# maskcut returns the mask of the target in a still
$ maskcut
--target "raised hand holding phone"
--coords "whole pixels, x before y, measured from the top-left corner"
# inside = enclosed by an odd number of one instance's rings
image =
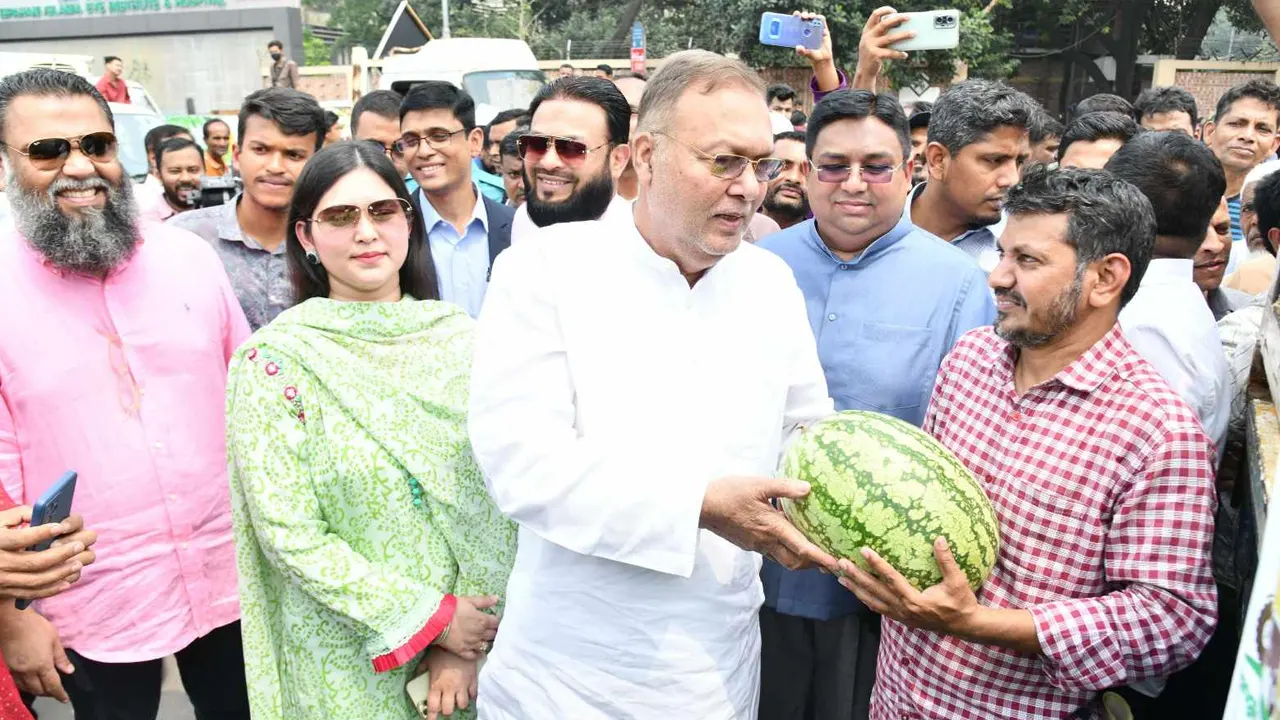
[[[797,44],[795,48],[797,55],[806,59],[812,68],[817,90],[821,92],[830,92],[838,88],[840,84],[840,78],[834,62],[833,44],[830,29],[824,16],[812,13],[797,11],[792,15],[806,22],[820,22],[822,26],[822,36],[820,45],[816,49]]]

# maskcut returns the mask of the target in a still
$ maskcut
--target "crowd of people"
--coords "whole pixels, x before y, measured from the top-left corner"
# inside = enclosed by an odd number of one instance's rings
[[[909,108],[877,86],[903,18],[884,7],[868,19],[852,75],[835,67],[829,32],[818,49],[797,49],[813,68],[811,114],[794,88],[767,85],[741,61],[694,49],[667,57],[654,76],[561,72],[530,103],[478,124],[472,97],[445,81],[363,95],[351,113],[348,141],[315,99],[293,87],[297,65],[275,56],[271,86],[245,97],[235,126],[211,119],[200,133],[163,125],[147,135],[150,177],[136,185],[120,166],[109,100],[123,88],[117,67],[95,87],[75,74],[36,69],[0,79],[0,146],[11,216],[0,236],[1,305],[0,382],[0,597],[39,600],[26,611],[0,602],[0,719],[26,718],[35,695],[68,701],[82,720],[155,720],[164,658],[173,655],[197,717],[209,720],[388,720],[475,714],[487,719],[666,717],[784,720],[1208,718],[1221,711],[1233,660],[1242,578],[1230,562],[1248,373],[1280,246],[1280,87],[1254,80],[1228,90],[1208,115],[1178,86],[1084,99],[1060,122],[1023,91],[973,78]],[[790,435],[839,409],[882,412],[923,428],[960,459],[986,489],[1000,523],[1000,558],[985,585],[972,591],[941,537],[934,546],[944,582],[920,591],[868,549],[864,567],[825,554],[789,523],[773,501],[808,494],[808,484],[774,475]],[[67,469],[80,475],[71,518],[32,527],[30,505]],[[239,178],[231,201],[197,209],[190,200],[205,178]]]

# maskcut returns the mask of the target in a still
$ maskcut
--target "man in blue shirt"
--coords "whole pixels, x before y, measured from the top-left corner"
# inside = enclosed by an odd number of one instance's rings
[[[833,92],[817,105],[807,126],[806,151],[812,167],[806,183],[814,218],[763,239],[758,245],[779,255],[792,268],[803,294],[829,390],[837,408],[878,411],[920,425],[942,360],[963,332],[992,322],[996,312],[984,273],[962,249],[919,230],[903,217],[913,171],[907,118],[895,97],[858,90]],[[789,571],[767,560],[762,575],[766,598],[761,614],[762,655],[760,720],[844,720],[867,717],[879,638],[879,620],[831,577],[817,570]]]
[[[438,279],[441,299],[459,305],[473,317],[479,316],[493,261],[499,253],[509,245],[513,209],[486,198],[471,178],[472,158],[480,152],[484,132],[476,126],[474,101],[466,92],[447,82],[431,81],[413,86],[400,106],[401,139],[396,144],[419,188],[416,198]]]
[[[1029,96],[1004,84],[985,80],[969,80],[949,87],[932,107],[927,133],[928,143],[921,155],[927,166],[927,181],[914,188],[905,207],[904,218],[929,235],[948,242],[973,258],[988,273],[997,263],[997,239],[1003,231],[1004,219],[1001,208],[1005,194],[1020,178],[1021,168],[1030,155],[1028,128],[1039,107]]]

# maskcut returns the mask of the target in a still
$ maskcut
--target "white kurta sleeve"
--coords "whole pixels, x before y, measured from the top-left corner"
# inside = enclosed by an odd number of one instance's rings
[[[694,569],[702,501],[709,478],[697,476],[677,453],[658,452],[640,439],[612,444],[590,437],[580,437],[575,424],[575,390],[570,360],[558,318],[555,275],[540,239],[511,247],[497,259],[478,326],[473,366],[469,425],[474,453],[486,475],[488,487],[498,507],[524,529],[571,551],[687,578]]]

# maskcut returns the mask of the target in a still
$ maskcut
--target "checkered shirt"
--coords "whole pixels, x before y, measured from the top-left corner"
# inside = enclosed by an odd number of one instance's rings
[[[1031,610],[1042,650],[1039,656],[964,641],[885,620],[871,719],[984,720],[1094,718],[1097,691],[1169,674],[1189,664],[1206,645],[1216,622],[1216,591],[1211,570],[1214,502],[1213,447],[1191,410],[1125,339],[1117,326],[1052,379],[1017,397],[1014,385],[1015,350],[988,327],[971,331],[960,340],[940,369],[924,428],[951,450],[984,485],[1000,521],[1001,547],[994,571],[977,596],[983,606]]]

